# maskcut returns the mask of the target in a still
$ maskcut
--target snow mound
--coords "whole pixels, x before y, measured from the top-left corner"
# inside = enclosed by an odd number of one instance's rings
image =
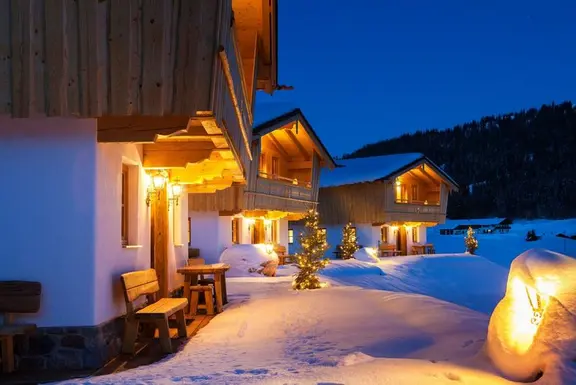
[[[365,247],[358,250],[354,253],[353,257],[357,260],[365,262],[370,262],[375,263],[380,262],[380,260],[377,255],[377,250],[374,248],[369,247]]]
[[[368,362],[375,360],[375,358],[369,355],[365,354],[361,352],[357,352],[346,355],[338,361],[337,366],[349,366],[363,363]]]
[[[485,350],[496,367],[508,378],[517,381],[527,381],[535,379],[539,374],[548,370],[562,371],[564,366],[576,357],[576,262],[573,258],[554,252],[542,249],[532,249],[523,253],[512,261],[505,296],[496,307],[490,320]]]
[[[220,256],[220,262],[229,264],[231,267],[226,276],[235,277],[243,277],[267,275],[268,276],[274,276],[278,265],[278,257],[276,253],[269,249],[270,245],[260,244],[239,244],[226,248]]]

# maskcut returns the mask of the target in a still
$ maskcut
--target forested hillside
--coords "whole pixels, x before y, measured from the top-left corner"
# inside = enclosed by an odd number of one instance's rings
[[[452,194],[449,201],[448,216],[452,218],[499,216],[510,216],[516,218],[534,218],[538,217],[555,218],[576,217],[576,107],[570,101],[560,104],[544,105],[540,108],[497,116],[490,116],[445,130],[429,130],[403,135],[397,138],[369,144],[343,157],[350,158],[409,152],[422,152],[452,176],[460,185],[460,192]]]

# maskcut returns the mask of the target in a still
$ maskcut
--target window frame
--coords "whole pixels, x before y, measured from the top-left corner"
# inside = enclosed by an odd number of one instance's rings
[[[413,243],[419,243],[419,236],[418,227],[412,227],[412,239]]]
[[[390,243],[389,242],[389,227],[387,226],[382,226],[381,229],[381,234],[380,239],[381,243],[386,244]]]
[[[121,220],[121,229],[120,233],[121,239],[121,245],[124,247],[129,245],[130,231],[130,222],[129,218],[130,212],[129,204],[130,188],[130,166],[126,164],[122,163],[121,176],[121,191],[120,204],[121,214],[120,212]]]

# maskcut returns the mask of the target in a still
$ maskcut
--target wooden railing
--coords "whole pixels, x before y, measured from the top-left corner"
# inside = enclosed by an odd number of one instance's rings
[[[413,201],[409,203],[403,203],[395,202],[393,211],[400,212],[412,213],[429,214],[441,214],[441,209],[439,203],[433,204],[424,204],[422,203],[420,204]]]
[[[261,194],[293,200],[312,202],[312,190],[309,188],[279,181],[258,177],[256,184],[256,193]]]
[[[241,162],[243,170],[247,171],[252,157],[250,146],[252,138],[252,118],[251,109],[248,103],[244,74],[241,57],[236,38],[235,29],[233,25],[224,36],[218,53],[219,59],[215,76],[215,92],[214,99],[217,123],[225,128],[225,135],[237,159]]]
[[[440,202],[438,201],[427,201],[429,200],[424,201],[405,199],[400,199],[396,198],[395,203],[400,204],[406,204],[423,205],[436,206],[440,206]]]
[[[286,183],[294,185],[309,188],[307,189],[311,188],[311,184],[310,182],[302,181],[297,180],[299,179],[284,177],[279,175],[269,174],[261,171],[260,170],[258,174],[260,178],[262,178],[276,180]]]

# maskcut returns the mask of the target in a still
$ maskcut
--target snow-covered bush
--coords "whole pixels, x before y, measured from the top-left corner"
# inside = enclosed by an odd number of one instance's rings
[[[354,253],[353,258],[360,261],[366,262],[370,262],[374,263],[380,261],[377,254],[377,250],[374,248],[369,247],[365,247],[360,249],[359,249]]]
[[[517,381],[529,381],[534,379],[542,372],[554,365],[558,365],[576,358],[576,283],[576,259],[544,249],[531,249],[521,254],[512,262],[508,278],[505,296],[495,308],[490,320],[485,350],[496,367],[509,379]]]
[[[227,273],[228,276],[257,276],[259,275],[274,276],[278,265],[278,255],[273,251],[268,249],[267,245],[261,244],[238,244],[227,248],[223,252],[220,257],[220,262],[229,264],[231,268]]]

